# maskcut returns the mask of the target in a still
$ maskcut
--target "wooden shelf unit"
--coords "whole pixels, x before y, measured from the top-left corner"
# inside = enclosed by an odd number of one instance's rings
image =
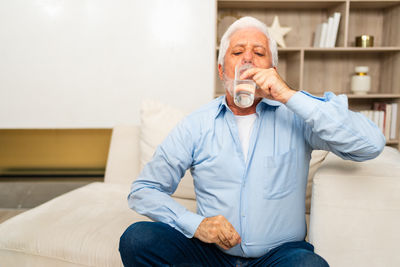
[[[400,5],[400,0],[393,1],[361,0],[311,0],[305,1],[283,0],[279,1],[257,0],[248,1],[222,0],[217,0],[217,35],[216,54],[218,54],[220,40],[227,27],[237,19],[244,16],[253,16],[270,26],[276,14],[279,18],[281,26],[293,27],[285,37],[286,48],[278,48],[279,61],[278,66],[278,72],[293,89],[304,90],[316,95],[321,95],[326,91],[331,91],[337,94],[348,94],[350,109],[355,110],[368,109],[375,102],[398,103],[399,107],[397,118],[397,137],[393,140],[387,140],[387,144],[400,150]],[[318,24],[326,21],[335,12],[340,12],[341,16],[335,48],[316,48],[312,47],[315,29]],[[371,79],[371,92],[366,96],[353,95],[350,89],[351,77],[354,73],[354,67],[362,65],[369,66]],[[374,35],[374,47],[368,48],[354,47],[355,37],[364,34]],[[215,87],[215,97],[225,94],[217,73]]]

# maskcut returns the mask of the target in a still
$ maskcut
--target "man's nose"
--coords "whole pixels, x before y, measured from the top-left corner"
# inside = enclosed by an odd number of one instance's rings
[[[243,64],[252,64],[253,62],[253,55],[250,51],[246,51],[243,56],[242,61]]]

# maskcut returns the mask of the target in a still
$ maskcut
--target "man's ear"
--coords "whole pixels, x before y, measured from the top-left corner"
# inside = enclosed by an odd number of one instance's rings
[[[220,80],[223,80],[223,68],[221,64],[218,64],[218,68],[219,76]]]
[[[277,67],[276,66],[272,67],[276,70],[277,70]]]

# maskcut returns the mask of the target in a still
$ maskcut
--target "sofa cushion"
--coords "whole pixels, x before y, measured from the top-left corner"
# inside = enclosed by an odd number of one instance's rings
[[[63,195],[33,209],[18,215],[0,224],[0,266],[100,266],[122,266],[118,250],[119,238],[129,225],[137,221],[148,221],[148,218],[138,214],[128,208],[126,199],[129,189],[126,185],[98,183],[93,183]],[[195,200],[177,199],[175,200],[194,212],[196,208]]]
[[[169,133],[186,114],[182,111],[162,103],[155,101],[143,101],[141,107],[141,118],[140,151],[140,169],[142,169],[147,162],[151,160],[155,150],[160,143],[164,140]],[[181,198],[195,199],[193,179],[188,169],[178,186],[173,196]]]
[[[140,131],[139,126],[133,125],[118,125],[113,128],[105,173],[104,183],[117,183],[130,185],[136,178],[139,172],[139,139]]]
[[[329,164],[325,164],[317,171],[322,173],[325,175],[341,176],[343,175],[350,176],[353,174],[359,176],[375,176],[382,177],[393,176],[397,177],[400,172],[400,153],[398,150],[391,147],[385,146],[385,147],[381,154],[375,159],[359,163],[360,164],[354,164],[354,162],[349,160],[337,160],[337,156],[331,153],[326,159],[329,161]]]
[[[312,193],[312,189],[313,179],[316,172],[322,163],[325,159],[329,152],[328,151],[320,150],[314,150],[311,155],[311,158],[309,168],[309,172],[307,184],[306,195],[306,214],[310,214],[311,199]]]
[[[385,147],[382,153],[375,159],[363,162],[355,162],[342,159],[331,153],[326,158],[314,177],[309,238],[315,247],[317,252],[326,259],[331,266],[400,266],[400,255],[397,248],[400,237],[400,156],[400,152],[390,147]]]

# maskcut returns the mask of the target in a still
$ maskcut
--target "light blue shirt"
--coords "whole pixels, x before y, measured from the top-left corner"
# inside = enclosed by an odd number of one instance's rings
[[[345,159],[360,161],[371,159],[379,155],[385,144],[385,138],[376,125],[361,114],[348,110],[346,96],[326,92],[323,98],[317,98],[303,91],[295,93],[286,104],[264,98],[256,107],[257,118],[251,135],[247,157],[245,162],[234,116],[226,103],[225,97],[219,97],[183,119],[157,148],[151,161],[145,165],[138,178],[132,185],[128,198],[129,206],[139,213],[168,224],[189,238],[193,237],[198,226],[205,217],[223,215],[233,226],[242,238],[242,242],[225,252],[231,255],[246,257],[258,257],[285,242],[304,240],[306,233],[305,210],[305,196],[310,157],[313,149],[328,150]],[[197,202],[197,213],[190,212],[171,198],[185,172],[189,167],[193,177]]]

